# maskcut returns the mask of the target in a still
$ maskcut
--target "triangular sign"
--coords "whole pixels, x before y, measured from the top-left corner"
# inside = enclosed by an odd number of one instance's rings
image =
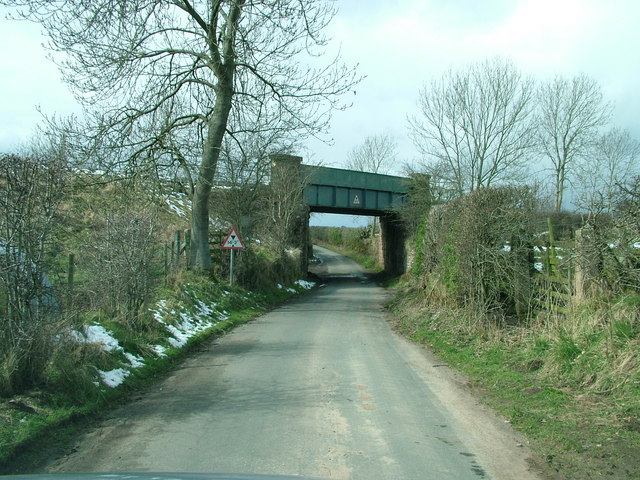
[[[360,205],[360,200],[358,195],[356,194],[354,197],[352,204],[355,205]]]
[[[242,240],[234,227],[227,236],[221,246],[221,248],[226,249],[243,249],[245,248]]]

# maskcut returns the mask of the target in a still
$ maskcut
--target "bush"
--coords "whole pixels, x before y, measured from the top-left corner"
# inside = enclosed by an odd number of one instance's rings
[[[416,254],[421,260],[421,272],[416,273],[423,276],[423,283],[442,282],[460,307],[468,307],[496,315],[501,318],[505,315],[521,315],[527,311],[522,304],[528,302],[530,241],[533,229],[532,216],[536,200],[530,189],[524,188],[503,187],[491,189],[482,189],[442,206],[434,207],[426,218],[424,242],[421,251]]]
[[[110,315],[117,316],[127,325],[133,328],[139,319],[152,292],[153,287],[157,284],[160,265],[158,239],[158,226],[155,214],[149,211],[137,212],[133,211],[111,212],[105,214],[100,226],[95,229],[86,246],[85,258],[90,275],[97,308],[106,310]]]
[[[277,256],[269,255],[265,249],[251,247],[244,250],[240,255],[236,256],[236,260],[234,275],[238,283],[249,290],[260,291],[265,289],[278,283],[290,283],[301,278],[300,263],[296,254],[286,254]]]

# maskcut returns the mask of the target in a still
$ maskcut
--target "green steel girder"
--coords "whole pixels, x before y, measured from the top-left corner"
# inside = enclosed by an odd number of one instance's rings
[[[335,213],[362,215],[380,215],[402,204],[410,188],[409,178],[333,168],[300,165],[301,173],[307,184],[304,191],[305,200],[312,212]]]

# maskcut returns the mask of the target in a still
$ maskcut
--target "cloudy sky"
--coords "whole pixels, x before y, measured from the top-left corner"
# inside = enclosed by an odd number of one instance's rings
[[[398,140],[401,161],[409,161],[417,156],[407,135],[406,115],[414,113],[418,91],[426,83],[441,76],[449,68],[458,68],[499,55],[511,59],[522,72],[543,80],[558,75],[570,77],[584,72],[599,82],[607,99],[615,104],[613,125],[628,130],[640,140],[640,97],[638,90],[640,75],[640,0],[337,0],[339,11],[329,31],[347,64],[359,64],[359,72],[366,76],[351,98],[352,108],[334,115],[330,135],[333,141],[330,145],[315,141],[309,143],[307,156],[326,165],[341,166],[350,150],[370,135],[389,133]],[[73,99],[60,82],[56,67],[48,61],[41,45],[44,40],[36,24],[4,20],[6,9],[0,6],[0,73],[0,151],[5,151],[26,140],[39,118],[36,105],[46,113],[68,114],[75,110]]]
[[[360,64],[360,72],[368,77],[358,86],[351,110],[336,114],[332,125],[333,147],[316,146],[314,150],[325,162],[339,164],[347,153],[368,135],[390,133],[398,139],[403,160],[411,160],[416,154],[407,135],[406,115],[414,112],[419,89],[427,82],[440,78],[448,68],[457,69],[498,55],[512,60],[522,72],[542,81],[557,75],[570,77],[584,72],[599,82],[607,99],[615,104],[614,123],[621,128],[626,128],[640,140],[640,96],[637,89],[640,83],[640,0],[413,0],[360,2],[340,0],[340,11],[332,27],[333,37],[341,44],[345,61]]]

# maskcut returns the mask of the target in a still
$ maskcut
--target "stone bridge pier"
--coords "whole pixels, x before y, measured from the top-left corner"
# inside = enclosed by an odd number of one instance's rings
[[[381,240],[381,244],[383,263],[385,272],[395,275],[400,275],[407,271],[406,231],[402,223],[397,214],[392,213],[388,213],[380,217]]]

